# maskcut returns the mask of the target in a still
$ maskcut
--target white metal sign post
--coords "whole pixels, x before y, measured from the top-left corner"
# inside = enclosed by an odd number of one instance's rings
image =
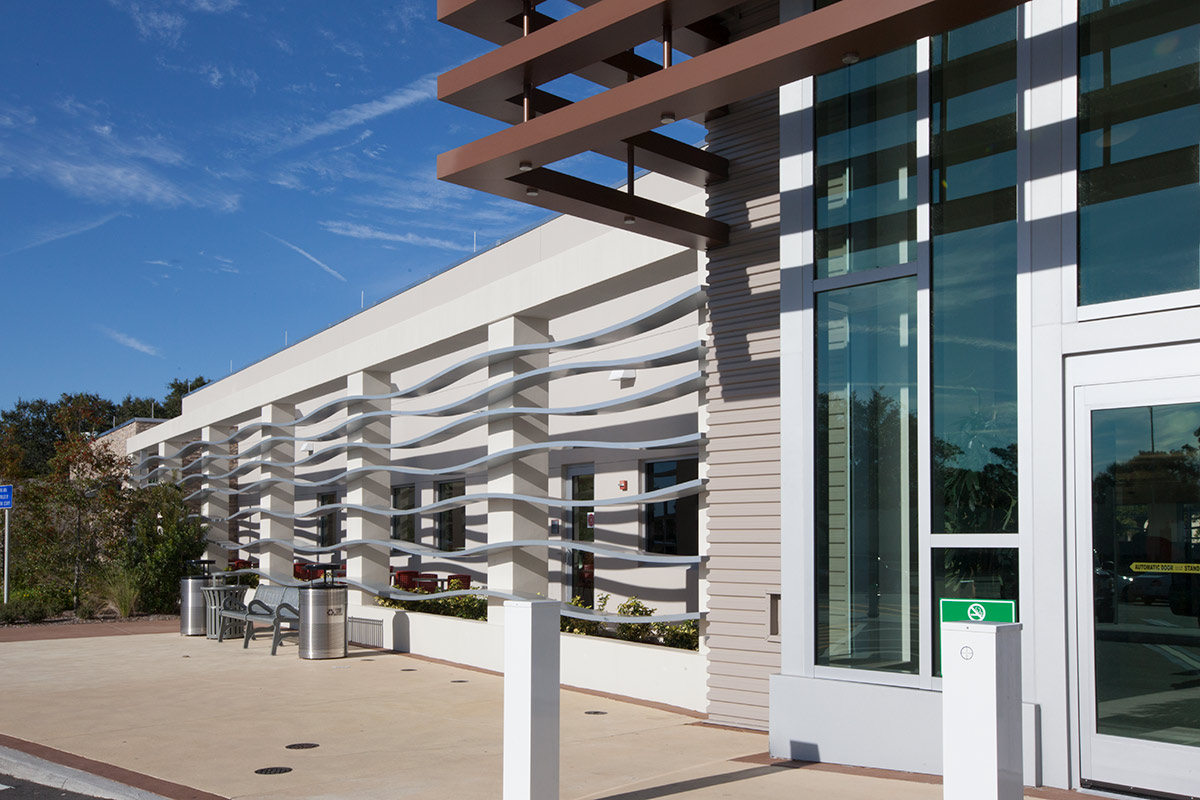
[[[7,605],[8,599],[9,549],[9,516],[13,501],[13,486],[4,484],[0,489],[0,509],[4,509],[4,551],[3,574],[3,603]]]

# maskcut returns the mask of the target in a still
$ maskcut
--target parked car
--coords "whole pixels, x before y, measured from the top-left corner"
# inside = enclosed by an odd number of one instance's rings
[[[1150,605],[1156,602],[1168,603],[1171,580],[1171,576],[1159,573],[1140,573],[1135,575],[1126,590],[1126,594],[1130,602],[1141,602],[1146,605]]]

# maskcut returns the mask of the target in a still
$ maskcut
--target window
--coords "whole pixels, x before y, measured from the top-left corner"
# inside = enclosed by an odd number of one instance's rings
[[[937,624],[933,625],[933,675],[941,677],[940,648],[940,599],[975,599],[1019,601],[1018,548],[935,548],[932,552],[933,592],[931,607]]]
[[[415,542],[415,515],[392,516],[391,527],[391,538],[402,541]],[[415,487],[411,485],[392,488],[392,507],[396,510],[410,510],[415,508]]]
[[[325,547],[332,546],[338,543],[340,533],[338,523],[337,511],[334,510],[321,515],[317,518],[318,524],[318,546]],[[337,494],[330,493],[318,495],[318,506],[331,505],[337,503]]]
[[[1015,10],[931,38],[932,209],[932,471],[932,533],[1015,533],[1017,529],[1017,344],[1016,101],[1017,97],[1016,16]]]
[[[1200,109],[1195,88],[1200,80],[1200,29],[1194,3],[1174,0],[1081,0],[1079,10],[1079,109],[1078,113],[1079,301],[1081,305],[1200,289],[1200,151]]]
[[[465,507],[461,506],[438,512],[436,522],[438,548],[442,550],[459,550],[465,548],[466,539],[465,520]],[[437,483],[437,500],[441,501],[465,495],[465,480]]]
[[[645,514],[646,552],[679,555],[698,555],[698,496],[692,495],[646,505]],[[664,461],[645,463],[645,491],[649,492],[696,480],[698,476],[698,458]]]
[[[817,297],[816,500],[817,631],[817,664],[830,666],[911,672],[918,669],[918,553],[917,516],[916,277],[909,277],[821,293]]]
[[[816,84],[816,230],[815,239],[818,279],[917,261],[917,196],[915,47],[909,47],[818,77]]]

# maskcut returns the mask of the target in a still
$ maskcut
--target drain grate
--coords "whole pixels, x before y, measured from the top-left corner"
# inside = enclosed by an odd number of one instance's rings
[[[469,681],[465,679],[456,679],[449,682],[454,683],[466,683]]]
[[[305,742],[295,743],[286,745],[285,748],[291,750],[305,750],[319,747],[319,743]]]
[[[399,671],[408,672],[417,671],[417,669],[415,668],[403,668]]]
[[[609,712],[598,710],[589,710],[584,712],[586,716],[587,715],[607,715]]]
[[[266,775],[272,775],[283,774],[291,772],[293,768],[287,767],[266,767],[266,768],[255,769],[255,774]]]

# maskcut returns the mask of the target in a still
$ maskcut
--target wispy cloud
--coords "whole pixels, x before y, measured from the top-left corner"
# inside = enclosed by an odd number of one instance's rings
[[[118,217],[129,216],[119,212],[86,222],[58,226],[42,231],[29,243],[0,255],[2,257],[9,256],[93,230],[107,224]]]
[[[342,221],[323,221],[319,223],[327,232],[358,239],[371,240],[416,245],[463,252],[471,251],[471,247],[466,245],[411,233],[395,233],[372,228],[366,225]]]
[[[147,344],[133,337],[115,330],[102,326],[97,326],[97,329],[106,336],[119,344],[145,354],[161,358],[162,354],[158,348]]]
[[[181,35],[188,22],[182,11],[209,13],[226,13],[239,5],[239,0],[179,0],[173,3],[162,0],[108,0],[111,5],[130,16],[142,38],[159,40],[172,45],[178,44]]]
[[[336,270],[329,266],[301,248],[287,241],[268,232],[264,231],[265,235],[284,245],[320,267],[328,273],[339,280],[346,282],[346,278]]]
[[[380,99],[358,104],[332,112],[322,121],[306,125],[283,141],[283,148],[295,147],[321,137],[342,131],[423,101],[430,100],[436,96],[436,76],[431,74],[422,77],[405,87],[396,90]]]

